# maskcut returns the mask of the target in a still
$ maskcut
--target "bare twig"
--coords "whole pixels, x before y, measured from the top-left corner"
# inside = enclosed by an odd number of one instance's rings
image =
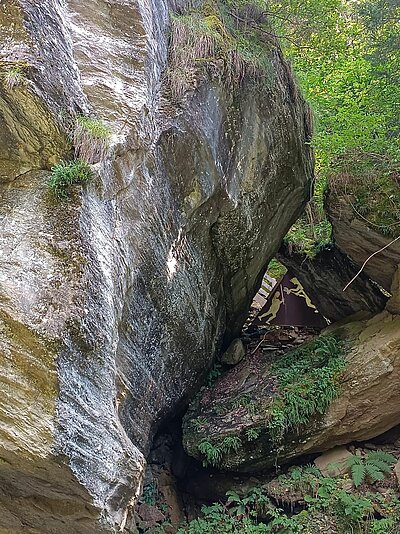
[[[348,283],[343,289],[343,293],[348,288],[361,273],[368,262],[373,257],[387,248],[394,243],[400,239],[400,234],[399,236],[390,242],[380,249],[376,251],[367,258],[363,264],[361,268],[357,273]]]
[[[261,340],[256,347],[251,353],[251,355],[254,355],[257,351],[261,345],[265,340],[266,336],[267,336],[268,332],[266,332]]]
[[[269,32],[258,25],[254,25],[253,27],[258,31],[263,34],[271,38],[278,39],[284,39],[288,41],[300,49],[308,49],[312,47],[310,47],[305,45],[301,45],[293,39],[289,37],[286,35],[280,35],[273,33]],[[229,12],[230,15],[238,21],[239,21],[243,22],[247,24],[249,21],[232,12]]]

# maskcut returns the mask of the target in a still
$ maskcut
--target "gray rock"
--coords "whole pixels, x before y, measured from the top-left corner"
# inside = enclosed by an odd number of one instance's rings
[[[234,447],[223,449],[218,467],[226,471],[256,474],[279,464],[287,463],[293,458],[326,451],[334,447],[356,441],[366,441],[396,426],[400,418],[400,406],[398,402],[400,391],[400,316],[383,312],[369,319],[350,321],[346,324],[329,326],[327,331],[335,331],[347,341],[351,349],[347,355],[347,367],[340,381],[340,395],[331,404],[324,415],[316,414],[307,424],[286,433],[280,443],[273,443],[268,425],[274,396],[274,377],[270,375],[271,358],[258,355],[247,358],[225,374],[194,403],[184,418],[183,440],[186,451],[195,458],[203,461],[204,455],[197,445],[205,440],[216,447],[225,440],[234,440]],[[204,424],[196,425],[192,422],[201,415]]]
[[[338,321],[360,312],[377,313],[384,309],[387,299],[376,283],[372,282],[366,273],[361,272],[350,286],[344,292],[343,289],[346,285],[359,271],[359,267],[347,256],[334,245],[321,251],[312,259],[301,253],[290,250],[289,246],[283,244],[277,256],[282,263],[295,274],[314,304],[322,315],[331,321]]]
[[[169,3],[164,0],[141,2],[95,0],[89,4],[78,0],[33,2],[26,0],[13,0],[0,5],[1,57],[27,64],[24,84],[10,89],[0,80],[1,202],[0,249],[0,484],[0,529],[12,534],[22,529],[51,534],[133,531],[133,506],[142,481],[146,454],[156,429],[193,393],[221,347],[223,336],[239,329],[267,263],[307,199],[312,173],[312,156],[306,142],[310,133],[309,112],[278,49],[271,49],[271,83],[264,87],[249,79],[229,89],[221,82],[201,78],[196,91],[176,107],[163,90],[162,75],[167,63]],[[95,114],[109,124],[113,132],[110,157],[94,166],[96,177],[86,188],[76,187],[70,201],[58,203],[46,191],[50,165],[69,154],[69,139],[63,125],[76,111]]]
[[[222,363],[229,365],[235,365],[239,363],[243,358],[245,356],[246,352],[245,348],[241,339],[235,339],[230,345],[227,350],[223,353],[220,359]]]

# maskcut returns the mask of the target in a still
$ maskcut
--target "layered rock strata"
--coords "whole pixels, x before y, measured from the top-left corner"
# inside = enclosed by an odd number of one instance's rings
[[[269,50],[270,77],[267,84],[247,78],[231,86],[205,76],[178,106],[169,100],[163,76],[168,60],[168,27],[171,10],[184,7],[186,2],[101,0],[91,2],[10,0],[0,6],[1,63],[0,110],[1,210],[0,251],[0,532],[79,533],[129,531],[132,527],[132,508],[141,485],[146,454],[153,434],[162,420],[192,395],[218,350],[228,323],[237,331],[268,262],[309,196],[313,159],[306,142],[310,136],[309,112],[276,45]],[[109,155],[92,167],[96,178],[85,188],[76,187],[69,201],[59,203],[48,193],[49,167],[73,154],[69,133],[76,114],[96,116],[112,129]]]

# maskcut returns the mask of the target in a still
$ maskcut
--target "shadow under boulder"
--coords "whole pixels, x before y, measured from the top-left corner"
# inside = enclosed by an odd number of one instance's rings
[[[343,290],[347,283],[357,274],[359,267],[346,255],[333,245],[331,247],[322,249],[314,258],[310,258],[306,255],[295,251],[287,244],[282,244],[277,257],[290,271],[294,273],[321,314],[331,321],[338,321],[361,311],[376,313],[383,310],[387,302],[387,298],[380,289],[378,285],[369,279],[368,275],[362,272],[357,276],[352,284],[344,291]]]

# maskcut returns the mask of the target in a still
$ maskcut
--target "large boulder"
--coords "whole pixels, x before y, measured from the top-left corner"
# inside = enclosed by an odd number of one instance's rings
[[[359,440],[366,440],[379,435],[400,423],[400,407],[398,400],[400,389],[400,317],[383,312],[370,319],[358,320],[328,328],[334,329],[336,335],[346,340],[348,348],[345,371],[335,379],[340,381],[339,397],[334,399],[324,414],[314,413],[307,423],[288,430],[277,443],[272,436],[270,423],[274,407],[273,403],[278,387],[276,377],[271,371],[271,353],[254,353],[224,375],[212,387],[204,389],[185,417],[183,441],[187,452],[199,460],[209,460],[223,469],[238,472],[256,473],[299,456],[325,451],[336,446]],[[286,402],[291,402],[289,396]]]
[[[84,533],[132,530],[132,510],[141,485],[146,455],[157,427],[193,394],[219,350],[228,324],[232,325],[228,337],[239,329],[266,265],[309,196],[313,159],[307,144],[310,134],[309,112],[276,45],[268,47],[269,81],[247,76],[229,83],[199,75],[197,86],[177,104],[170,100],[163,75],[168,61],[168,28],[171,6],[182,7],[188,2],[100,0],[90,2],[47,0],[40,2],[13,0],[0,5],[1,64],[0,107],[1,174],[0,295],[0,532]],[[70,128],[76,113],[89,113],[104,120],[112,130],[110,155],[92,167],[96,178],[84,189],[76,187],[69,201],[57,202],[48,192],[49,167],[70,152]]]
[[[327,198],[326,207],[329,219],[332,225],[333,237],[336,246],[354,262],[360,268],[368,260],[363,270],[372,280],[380,284],[385,290],[390,291],[393,277],[400,262],[400,241],[394,241],[393,232],[397,233],[398,223],[390,227],[391,233],[384,234],[381,228],[371,222],[359,212],[355,206],[358,190],[355,185],[353,194],[350,185],[338,185],[332,187]],[[375,197],[379,198],[378,193],[372,190],[368,194],[368,200],[370,207],[377,201]],[[369,177],[365,182],[374,184],[374,178]],[[396,181],[392,187],[399,188]],[[391,220],[388,209],[387,220]]]
[[[350,258],[334,245],[322,249],[312,258],[304,254],[291,249],[289,245],[284,243],[279,250],[277,257],[290,271],[294,273],[321,314],[331,321],[338,321],[362,311],[377,313],[383,310],[387,301],[386,297],[377,284],[371,281],[366,273],[362,272],[357,275],[359,268]],[[345,285],[355,277],[353,283],[344,291]]]

